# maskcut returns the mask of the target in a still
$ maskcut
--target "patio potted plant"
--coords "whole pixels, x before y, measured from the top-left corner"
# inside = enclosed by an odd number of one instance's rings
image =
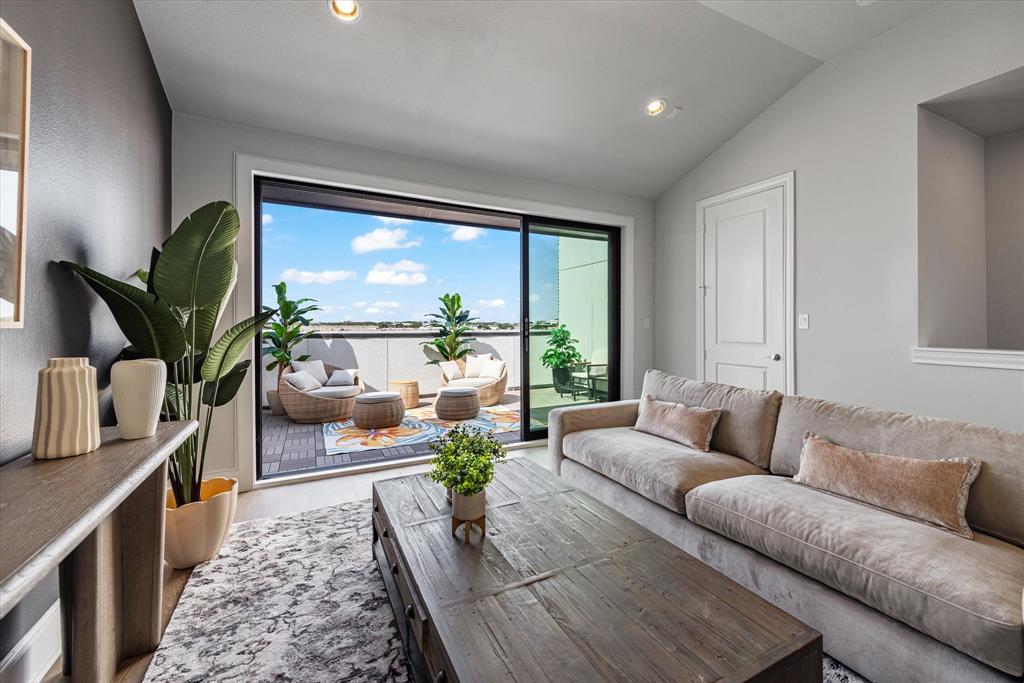
[[[504,460],[508,450],[490,434],[460,424],[451,429],[430,446],[435,455],[431,461],[433,468],[428,474],[431,479],[450,490],[452,507],[452,533],[454,537],[459,526],[464,526],[464,539],[468,541],[472,524],[480,529],[482,539],[485,529],[486,487],[493,481],[495,464]]]
[[[572,390],[572,372],[574,368],[583,362],[583,358],[574,345],[579,341],[573,337],[565,324],[560,324],[551,331],[546,343],[547,347],[541,358],[542,364],[552,370],[554,387],[560,394]]]
[[[253,339],[277,310],[266,310],[231,327],[214,342],[214,333],[238,277],[234,252],[240,226],[237,210],[228,202],[209,203],[190,214],[162,245],[162,249],[153,249],[149,270],[140,269],[135,275],[147,285],[144,289],[110,277],[79,264],[63,261],[63,265],[80,275],[106,303],[129,344],[123,356],[161,359],[167,366],[167,383],[162,414],[165,420],[199,420],[200,426],[168,460],[169,489],[166,498],[165,559],[175,568],[187,568],[212,558],[221,546],[233,518],[237,500],[238,480],[220,477],[203,479],[214,409],[230,402],[241,386],[251,361],[243,358]]]
[[[461,295],[457,293],[446,294],[439,298],[442,304],[438,313],[429,314],[427,318],[440,328],[438,336],[432,340],[421,343],[440,357],[427,360],[428,365],[436,365],[444,361],[462,361],[472,350],[471,343],[477,340],[469,336],[469,323],[477,320],[468,309],[463,309]]]
[[[321,310],[315,299],[307,298],[293,300],[287,299],[287,286],[285,282],[280,282],[274,285],[277,301],[277,315],[269,320],[263,334],[262,355],[272,357],[272,361],[265,366],[267,371],[277,370],[275,388],[266,392],[268,403],[273,415],[284,415],[284,410],[278,391],[283,371],[293,360],[302,361],[308,360],[308,354],[292,358],[292,350],[313,332],[301,329],[312,321],[306,316],[312,312]],[[264,311],[271,311],[271,308],[264,306]]]

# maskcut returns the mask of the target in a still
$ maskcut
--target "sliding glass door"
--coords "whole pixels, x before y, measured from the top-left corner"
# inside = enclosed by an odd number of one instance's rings
[[[524,374],[522,398],[524,438],[544,438],[547,432],[548,414],[554,408],[617,400],[619,396],[619,234],[616,229],[543,219],[528,218],[524,221],[523,246],[524,273],[523,367]]]

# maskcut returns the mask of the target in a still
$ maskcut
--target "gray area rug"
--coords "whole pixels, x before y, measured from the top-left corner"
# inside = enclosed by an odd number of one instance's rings
[[[196,683],[200,681],[405,682],[409,680],[400,640],[382,580],[371,555],[370,500],[235,524],[218,557],[196,568],[187,584],[162,641],[144,678],[153,682]],[[826,655],[823,680],[827,683],[868,683],[862,678]]]

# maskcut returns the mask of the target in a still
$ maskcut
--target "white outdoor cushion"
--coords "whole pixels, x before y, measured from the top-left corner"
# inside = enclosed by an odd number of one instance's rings
[[[439,363],[446,380],[460,379],[464,377],[456,361],[443,361]]]
[[[400,400],[400,395],[398,392],[382,391],[377,392],[369,392],[358,395],[356,399],[357,403],[383,403]]]
[[[439,389],[438,394],[439,396],[452,397],[462,397],[471,396],[477,394],[476,388],[471,386],[450,386]]]
[[[315,378],[321,386],[327,384],[328,378],[324,364],[322,360],[316,360],[312,361],[292,361],[291,365],[293,370],[297,372],[305,371]]]
[[[358,395],[361,391],[359,387],[354,385],[346,386],[327,386],[307,392],[311,395],[323,398],[342,399]]]
[[[466,378],[472,378],[479,377],[482,370],[486,362],[491,360],[492,354],[488,353],[475,356],[468,356],[466,359],[466,370],[464,374]]]
[[[472,387],[474,388],[487,386],[492,384],[496,381],[492,378],[474,377],[472,378],[464,378],[451,381],[448,386],[451,387]]]
[[[301,370],[295,372],[284,374],[283,379],[300,391],[307,392],[321,388],[322,384],[312,375],[308,371]]]
[[[506,366],[505,361],[494,359],[495,360],[490,360],[485,363],[479,375],[482,378],[499,379]]]
[[[358,369],[340,369],[334,371],[326,383],[326,386],[349,386],[354,385],[358,374]]]

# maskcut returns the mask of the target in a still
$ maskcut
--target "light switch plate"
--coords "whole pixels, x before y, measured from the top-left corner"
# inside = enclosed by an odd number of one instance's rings
[[[809,329],[809,314],[798,314],[798,329],[804,330]]]
[[[649,318],[644,318],[643,321],[643,329],[648,330],[650,329],[651,323],[651,319]]]

